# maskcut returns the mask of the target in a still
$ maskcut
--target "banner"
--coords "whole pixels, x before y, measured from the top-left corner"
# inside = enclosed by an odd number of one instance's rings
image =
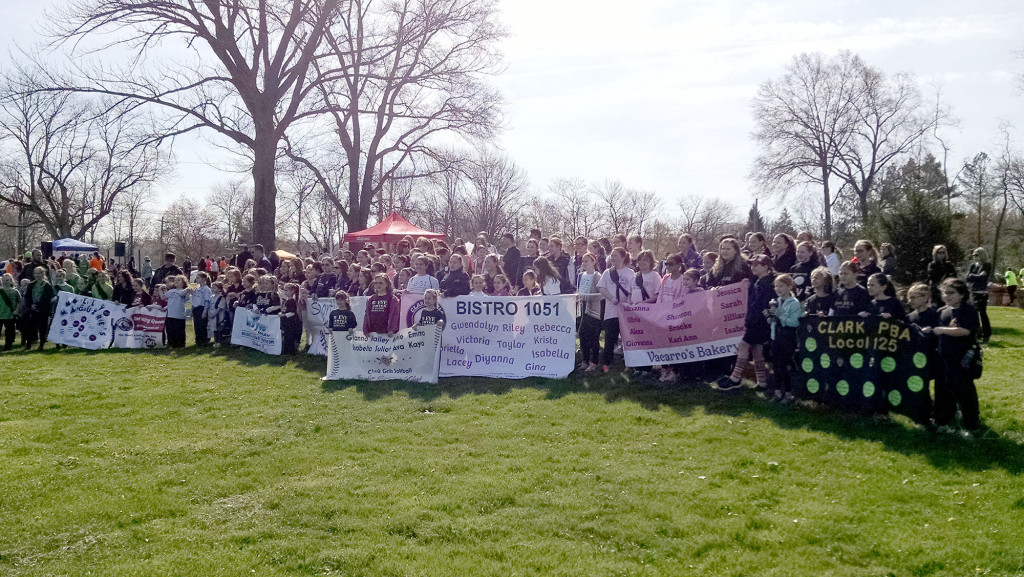
[[[303,315],[303,322],[306,332],[306,337],[309,348],[307,353],[313,355],[327,355],[329,350],[329,343],[330,331],[328,324],[330,313],[337,308],[335,298],[324,297],[319,299],[310,298],[306,299],[306,306]],[[363,322],[367,297],[350,297],[350,306],[359,324]]]
[[[93,350],[105,349],[110,345],[112,332],[112,321],[120,316],[124,307],[111,302],[61,291],[58,295],[58,299],[48,333],[47,340],[52,343]]]
[[[810,317],[802,320],[798,333],[795,385],[800,395],[852,411],[885,412],[890,410],[906,415],[919,422],[926,422],[929,416],[929,343],[917,328],[899,321],[877,317]]]
[[[231,343],[254,349],[271,355],[280,355],[282,348],[282,336],[280,324],[280,318],[277,314],[264,315],[240,307],[236,309],[231,338]]]
[[[737,346],[745,333],[744,321],[746,316],[749,281],[684,295],[679,302],[649,303],[619,306],[620,333],[626,367],[632,367],[685,363],[735,355]]]
[[[435,324],[417,329],[404,329],[391,338],[381,334],[364,335],[360,330],[351,335],[346,331],[331,335],[329,341],[327,375],[323,380],[403,380],[415,382],[438,383],[438,375],[441,332]]]
[[[576,345],[575,310],[575,295],[506,297],[474,297],[464,296],[441,299],[440,304],[446,315],[440,361],[440,377],[475,376],[516,379],[532,377],[565,378],[574,368]],[[405,307],[406,299],[419,299],[422,295],[404,295],[403,310],[413,310]]]
[[[123,310],[123,314],[113,322],[113,347],[133,349],[146,348],[160,348],[164,346],[163,333],[166,321],[166,311],[156,307],[131,307]]]

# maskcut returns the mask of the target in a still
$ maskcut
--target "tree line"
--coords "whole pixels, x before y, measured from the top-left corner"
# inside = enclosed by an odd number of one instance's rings
[[[96,240],[96,234],[197,254],[246,241],[295,250],[334,247],[343,230],[359,230],[397,209],[438,232],[469,238],[482,229],[493,235],[539,228],[571,238],[631,231],[670,242],[679,231],[690,232],[701,246],[741,221],[738,207],[724,200],[687,196],[677,200],[677,217],[665,217],[666,200],[656,191],[639,190],[613,179],[595,182],[579,177],[559,178],[537,187],[522,167],[493,144],[502,127],[502,97],[491,81],[503,66],[498,44],[506,35],[493,0],[329,0],[195,3],[178,0],[80,0],[58,5],[47,17],[47,49],[24,51],[3,75],[0,93],[0,242],[16,233],[8,246],[25,249],[30,234]],[[937,89],[934,100],[926,99],[911,74],[887,74],[850,52],[797,54],[778,77],[765,80],[750,103],[757,151],[749,175],[757,194],[785,206],[775,223],[764,223],[755,204],[747,228],[792,232],[803,228],[842,244],[862,236],[892,240],[915,225],[920,240],[926,228],[946,237],[1020,258],[1024,163],[1012,143],[1012,127],[1003,127],[1003,149],[973,156],[961,166],[951,166],[945,132],[957,123]],[[204,200],[178,199],[159,215],[151,209],[154,191],[174,170],[173,139],[195,131],[237,154],[237,170],[248,177],[218,183]]]

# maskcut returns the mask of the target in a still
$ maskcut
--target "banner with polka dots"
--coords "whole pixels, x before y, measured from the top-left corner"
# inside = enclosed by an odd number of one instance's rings
[[[928,342],[917,327],[896,320],[877,317],[808,317],[803,319],[798,334],[798,348],[796,358],[796,391],[805,397],[847,410],[868,413],[894,412],[906,415],[919,422],[927,421],[930,409],[929,391]]]
[[[58,295],[58,300],[49,329],[47,340],[52,343],[92,350],[106,349],[110,344],[112,339],[112,321],[123,316],[124,307],[115,303],[62,291]]]

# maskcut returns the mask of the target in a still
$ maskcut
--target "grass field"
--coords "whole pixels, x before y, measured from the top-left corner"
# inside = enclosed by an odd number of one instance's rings
[[[72,350],[2,354],[0,362],[0,574],[9,575],[787,575],[1024,575],[1024,390],[1024,314],[1018,310],[991,308],[996,330],[979,387],[986,433],[976,440],[927,433],[899,416],[882,423],[832,412],[764,403],[749,392],[725,396],[696,383],[669,388],[619,375],[519,381],[447,379],[436,385],[403,383],[322,383],[323,358],[280,359],[242,350],[95,352]]]

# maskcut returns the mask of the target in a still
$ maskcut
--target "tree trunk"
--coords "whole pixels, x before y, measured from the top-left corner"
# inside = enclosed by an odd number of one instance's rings
[[[277,140],[265,134],[261,135],[258,130],[253,153],[254,162],[252,170],[254,190],[252,242],[262,244],[267,252],[275,249],[276,239],[276,184],[275,180],[276,164]]]
[[[829,173],[827,166],[822,166],[823,198],[824,220],[824,232],[826,239],[832,239],[832,227],[831,204],[830,190],[828,181]]]

